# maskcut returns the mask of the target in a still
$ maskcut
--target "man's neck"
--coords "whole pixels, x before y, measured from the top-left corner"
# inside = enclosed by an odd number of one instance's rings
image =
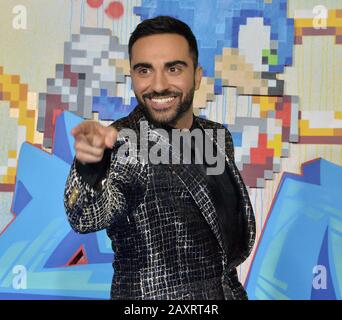
[[[174,128],[182,130],[183,129],[189,129],[192,127],[193,123],[194,116],[193,113],[193,108],[191,107],[185,114],[173,124],[171,126]]]

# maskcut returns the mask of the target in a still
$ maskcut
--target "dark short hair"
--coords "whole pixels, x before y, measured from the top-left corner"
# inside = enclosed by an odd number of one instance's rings
[[[157,16],[157,17],[150,19],[145,20],[140,23],[132,33],[130,37],[128,46],[129,54],[129,59],[131,60],[132,47],[137,40],[143,37],[151,35],[160,34],[172,33],[173,34],[178,34],[184,37],[188,42],[195,70],[198,64],[198,51],[197,42],[195,37],[192,31],[189,26],[185,23],[175,18],[168,16]]]

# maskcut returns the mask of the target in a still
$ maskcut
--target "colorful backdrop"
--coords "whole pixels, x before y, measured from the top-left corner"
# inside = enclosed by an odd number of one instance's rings
[[[140,21],[158,15],[172,15],[188,23],[197,37],[204,74],[202,85],[195,98],[196,115],[222,123],[231,131],[235,146],[235,160],[247,185],[256,216],[257,228],[257,242],[251,256],[238,270],[240,279],[246,286],[250,299],[342,299],[342,50],[342,3],[338,0],[130,0],[8,0],[1,3],[0,54],[0,299],[108,299],[113,270],[111,264],[114,256],[105,231],[82,236],[73,232],[67,222],[63,205],[64,184],[74,155],[71,128],[84,119],[95,119],[107,124],[129,113],[137,103],[132,91],[127,50],[129,35]]]

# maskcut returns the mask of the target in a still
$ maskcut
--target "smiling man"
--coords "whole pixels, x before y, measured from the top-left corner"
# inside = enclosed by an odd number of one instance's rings
[[[117,120],[107,128],[94,121],[85,121],[72,130],[75,141],[75,157],[66,185],[64,203],[69,221],[75,232],[86,233],[106,229],[115,253],[114,274],[111,291],[111,299],[246,299],[247,295],[237,276],[236,267],[248,257],[253,246],[255,237],[255,221],[247,191],[234,161],[234,151],[230,132],[221,124],[196,117],[193,112],[193,97],[201,82],[202,70],[198,63],[198,52],[196,40],[190,28],[178,19],[162,16],[141,22],[130,37],[129,50],[133,88],[139,104],[127,117]],[[157,164],[120,153],[120,148],[127,144],[137,149],[146,148],[136,139],[129,139],[119,135],[124,129],[131,129],[139,137],[146,133],[149,137],[147,148],[154,148],[157,143],[173,155],[177,151],[161,133],[161,128],[168,134],[177,129],[185,129],[190,134],[196,130],[202,133],[201,137],[204,149],[199,148],[196,142],[183,145],[189,149],[191,156],[191,164],[176,163]],[[224,171],[216,175],[207,175],[205,170],[213,165],[205,160],[209,149],[223,155]],[[219,132],[223,132],[224,145],[218,143]],[[140,132],[142,122],[146,124],[146,132]],[[197,150],[201,152],[198,160]]]
[[[202,68],[197,65],[197,48],[190,49],[187,39],[183,35],[168,33],[147,35],[143,36],[148,30],[138,28],[137,34],[133,34],[130,41],[131,49],[130,53],[131,59],[131,76],[133,81],[134,91],[140,104],[144,106],[144,110],[150,119],[158,123],[165,124],[181,129],[190,128],[193,120],[193,115],[192,104],[195,90],[199,88],[202,75]]]

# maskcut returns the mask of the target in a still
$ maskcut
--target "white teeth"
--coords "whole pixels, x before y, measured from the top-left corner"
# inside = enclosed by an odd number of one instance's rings
[[[151,99],[153,102],[161,104],[168,103],[174,100],[176,98],[172,97],[167,97],[169,98],[158,98],[160,99],[155,98]]]

